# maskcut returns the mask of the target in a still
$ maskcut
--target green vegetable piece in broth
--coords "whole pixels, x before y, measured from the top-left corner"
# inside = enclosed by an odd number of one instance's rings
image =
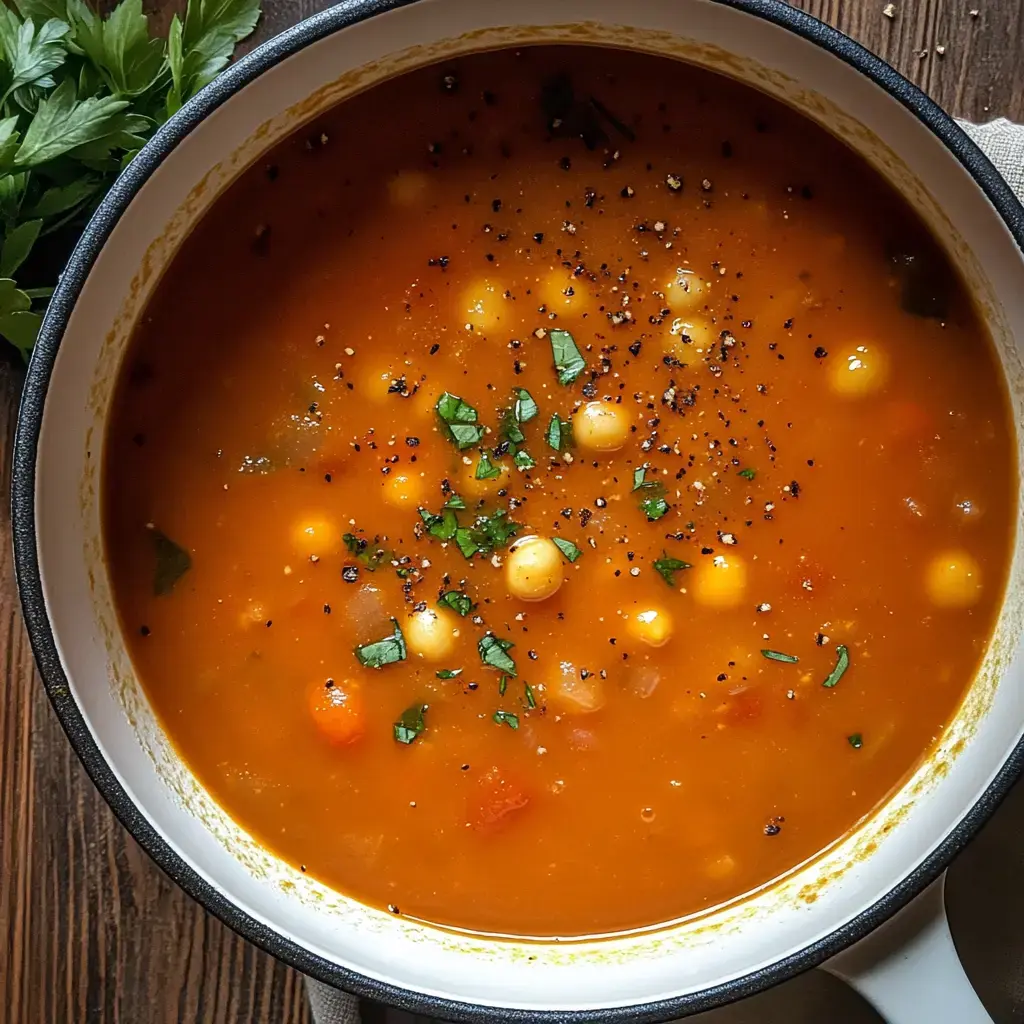
[[[156,596],[167,596],[172,592],[176,583],[191,569],[192,563],[190,554],[158,529],[151,529],[150,534],[156,557],[156,564],[154,576],[154,592]]]
[[[586,368],[586,362],[579,350],[571,333],[561,329],[553,329],[548,332],[549,339],[551,346],[554,366],[558,376],[559,383],[565,386],[572,384]]]

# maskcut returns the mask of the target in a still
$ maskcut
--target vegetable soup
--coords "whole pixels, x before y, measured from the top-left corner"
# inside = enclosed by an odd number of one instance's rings
[[[678,62],[605,49],[543,47],[476,55],[399,77],[343,103],[282,143],[227,189],[182,246],[139,321],[116,392],[104,462],[106,549],[116,602],[144,691],[181,755],[225,810],[265,846],[341,892],[394,913],[465,929],[530,936],[598,934],[655,925],[741,897],[821,852],[876,808],[919,762],[953,717],[991,638],[1010,555],[1017,475],[1007,394],[992,344],[954,269],[907,204],[861,160],[816,125],[749,88]]]

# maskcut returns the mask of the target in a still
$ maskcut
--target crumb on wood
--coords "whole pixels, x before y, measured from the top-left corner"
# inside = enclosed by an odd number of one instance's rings
[[[893,19],[896,13],[896,8],[895,4],[890,2],[885,5],[882,12],[886,18]]]

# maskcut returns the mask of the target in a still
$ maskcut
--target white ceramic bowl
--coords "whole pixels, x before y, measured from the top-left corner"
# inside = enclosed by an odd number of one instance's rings
[[[219,808],[182,763],[155,721],[123,647],[104,564],[99,509],[102,438],[116,373],[135,318],[185,233],[240,169],[317,112],[388,75],[462,52],[530,42],[571,42],[623,46],[691,61],[748,82],[827,126],[895,183],[950,251],[967,279],[998,346],[1023,440],[1024,212],[989,163],[947,116],[895,72],[842,35],[774,0],[502,0],[347,1],[283,34],[236,64],[170,121],[127,169],[91,222],[54,296],[29,370],[16,445],[13,508],[18,576],[32,643],[54,706],[91,776],[132,834],[182,887],[242,934],[306,973],[362,994],[452,1020],[660,1021],[746,995],[829,958],[884,920],[928,884],[986,818],[1022,767],[1024,568],[1018,534],[1009,591],[981,672],[938,747],[881,810],[818,858],[748,900],[664,929],[601,941],[503,942],[445,932],[367,908],[313,881],[258,846]]]

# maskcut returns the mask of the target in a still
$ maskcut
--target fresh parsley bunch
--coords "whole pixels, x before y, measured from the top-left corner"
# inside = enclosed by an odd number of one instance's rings
[[[259,0],[189,0],[183,22],[175,13],[166,40],[152,36],[140,0],[122,0],[104,20],[80,0],[14,0],[17,9],[0,6],[0,333],[26,357],[33,347],[53,282],[84,223],[123,168],[156,128],[227,65],[237,42],[252,33],[260,14]]]

